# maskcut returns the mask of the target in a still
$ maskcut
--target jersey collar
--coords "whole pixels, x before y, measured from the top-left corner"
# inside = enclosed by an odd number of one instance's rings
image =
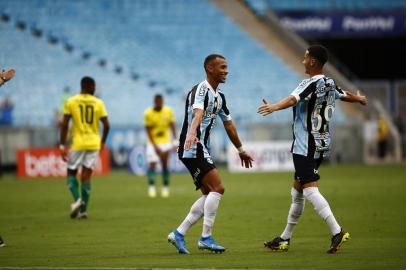
[[[219,90],[220,90],[218,86],[215,92],[214,90],[207,80],[206,80],[204,81],[207,86],[215,97],[219,96],[218,95]]]
[[[326,76],[323,74],[319,74],[317,75],[316,75],[310,78],[312,80],[317,80],[322,78]]]

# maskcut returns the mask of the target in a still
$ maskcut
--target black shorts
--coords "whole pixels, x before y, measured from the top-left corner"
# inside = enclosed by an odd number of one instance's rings
[[[211,170],[216,168],[215,164],[214,163],[211,158],[205,158],[202,157],[198,158],[179,158],[189,171],[193,179],[197,190],[201,188],[202,184],[203,177]]]
[[[310,157],[305,156],[296,154],[293,154],[293,160],[295,169],[295,173],[294,177],[296,181],[297,181],[302,185],[306,184],[310,182],[316,181],[320,179],[320,177],[318,173],[318,169],[322,161],[322,158],[315,159]]]

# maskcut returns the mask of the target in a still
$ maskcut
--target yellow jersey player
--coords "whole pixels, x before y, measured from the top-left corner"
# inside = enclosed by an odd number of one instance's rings
[[[160,160],[162,168],[162,172],[163,186],[161,192],[162,197],[169,197],[169,184],[170,172],[168,167],[168,163],[170,150],[178,146],[176,138],[175,116],[171,108],[167,106],[164,106],[164,101],[162,95],[155,95],[154,100],[154,106],[147,109],[144,113],[144,125],[145,125],[148,139],[146,153],[149,166],[147,173],[148,181],[148,194],[151,198],[156,197],[156,190],[155,186],[156,170],[157,164]],[[172,141],[170,135],[170,130],[172,133]]]
[[[60,150],[63,160],[67,162],[67,182],[69,189],[72,194],[74,201],[71,205],[71,212],[70,217],[75,218],[77,217],[83,219],[87,218],[87,208],[89,201],[91,186],[90,181],[92,173],[99,155],[99,151],[103,149],[109,130],[109,123],[106,110],[102,100],[94,96],[95,88],[95,80],[89,77],[84,77],[81,81],[81,93],[69,98],[64,105],[64,115],[61,126],[60,141]],[[72,118],[73,128],[73,138],[71,148],[69,154],[65,146],[69,122]],[[81,196],[79,193],[79,185],[76,176],[79,168],[82,168],[81,175]],[[101,139],[99,133],[99,121],[103,122],[103,131]]]

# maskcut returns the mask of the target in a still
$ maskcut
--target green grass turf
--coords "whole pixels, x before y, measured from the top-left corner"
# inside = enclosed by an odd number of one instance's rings
[[[285,225],[290,199],[291,173],[231,174],[220,170],[227,191],[221,202],[214,229],[214,238],[228,249],[224,254],[214,254],[198,251],[196,243],[201,231],[201,221],[192,228],[186,238],[191,255],[179,255],[166,239],[168,233],[179,225],[200,193],[195,191],[189,175],[173,175],[171,197],[167,199],[146,197],[146,178],[132,176],[122,171],[114,172],[108,177],[94,178],[88,220],[70,220],[69,215],[69,206],[71,199],[64,180],[56,179],[22,181],[8,175],[0,179],[0,234],[8,245],[0,249],[0,267],[128,267],[151,268],[230,268],[283,269],[406,269],[406,240],[405,193],[406,167],[393,165],[377,166],[325,166],[321,168],[320,190],[328,200],[339,223],[351,233],[351,238],[336,255],[325,254],[330,242],[329,231],[326,224],[316,215],[312,207],[308,204],[293,237],[290,251],[283,253],[273,253],[263,247],[263,242],[281,233]]]

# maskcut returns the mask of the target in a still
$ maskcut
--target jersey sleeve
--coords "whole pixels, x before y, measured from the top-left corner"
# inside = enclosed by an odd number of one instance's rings
[[[204,108],[204,102],[206,94],[208,90],[208,88],[203,82],[202,85],[201,83],[193,94],[192,92],[192,99],[191,101],[192,109],[199,109],[203,110]]]
[[[173,110],[170,108],[168,108],[168,118],[170,123],[174,123],[175,121],[175,116]]]
[[[295,97],[297,102],[304,99],[305,98],[312,92],[313,81],[309,79],[306,79],[302,81],[290,95],[294,96]]]
[[[71,104],[70,99],[68,99],[64,102],[63,113],[65,115],[72,115],[71,106]]]
[[[226,100],[224,94],[221,93],[222,101],[222,106],[218,113],[218,114],[223,122],[229,121],[233,119],[232,118],[226,103]]]
[[[153,126],[151,114],[149,109],[147,109],[144,113],[144,124],[146,127],[150,127]]]
[[[344,92],[339,86],[336,86],[335,91],[335,99],[341,99],[346,96],[345,90]]]
[[[103,118],[108,116],[107,111],[105,107],[105,106],[104,102],[100,100],[99,106],[100,108],[100,118]]]

